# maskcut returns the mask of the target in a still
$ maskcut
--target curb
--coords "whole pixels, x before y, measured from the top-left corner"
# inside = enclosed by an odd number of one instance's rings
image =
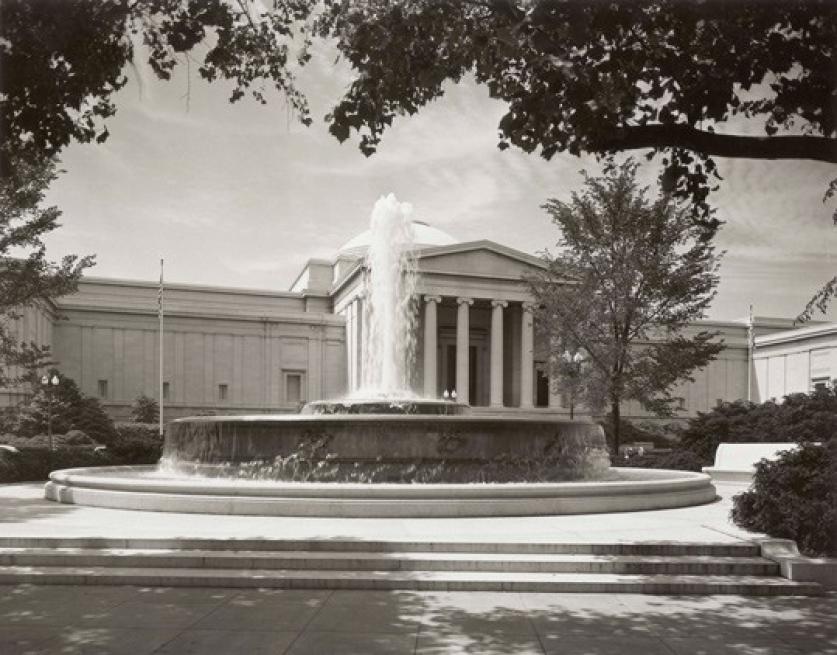
[[[810,558],[803,555],[799,552],[796,542],[789,539],[772,539],[768,538],[753,540],[761,547],[761,556],[779,564],[781,576],[792,581],[803,582],[815,582],[829,589],[837,589],[837,558]]]

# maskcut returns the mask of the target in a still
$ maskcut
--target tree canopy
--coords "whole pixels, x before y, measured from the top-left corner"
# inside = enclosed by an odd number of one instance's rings
[[[701,318],[713,299],[718,280],[719,259],[703,230],[692,221],[687,209],[665,194],[652,201],[635,180],[637,163],[629,161],[619,166],[611,166],[603,177],[586,177],[584,191],[573,194],[570,203],[550,199],[544,207],[561,233],[558,256],[545,255],[547,270],[529,280],[537,304],[536,319],[547,343],[553,344],[549,363],[554,376],[561,375],[562,349],[568,344],[582,352],[587,365],[581,378],[586,401],[594,409],[609,405],[614,420],[615,452],[619,446],[620,404],[633,399],[660,416],[672,415],[679,398],[672,393],[673,387],[710,362],[724,347],[713,332],[701,331],[689,336],[685,331],[691,322]]]
[[[548,159],[560,152],[601,154],[639,149],[663,154],[665,188],[691,198],[700,217],[714,226],[706,198],[718,175],[714,157],[805,159],[837,163],[835,115],[837,108],[837,77],[834,73],[834,50],[837,43],[837,5],[827,0],[758,0],[686,2],[682,0],[639,0],[635,2],[475,0],[372,0],[364,3],[332,2],[325,26],[358,75],[329,117],[333,134],[342,141],[356,131],[363,153],[373,153],[387,128],[398,115],[412,114],[444,93],[446,81],[458,82],[468,73],[509,106],[498,126],[500,148],[515,146]],[[764,135],[741,134],[738,118],[760,120]]]
[[[247,2],[156,0],[3,0],[0,11],[0,130],[12,150],[54,156],[72,141],[104,141],[108,135],[105,120],[116,112],[113,95],[127,83],[127,70],[142,52],[157,77],[168,80],[175,66],[195,64],[199,74],[205,80],[228,79],[235,83],[230,100],[237,101],[248,92],[260,102],[265,102],[268,85],[280,91],[305,124],[311,121],[305,97],[296,89],[291,63],[308,61],[306,22],[313,5],[305,0],[273,0],[270,11]],[[200,43],[202,53],[198,59],[191,54]],[[7,173],[10,161],[4,157],[2,172]]]
[[[53,262],[47,259],[43,238],[57,227],[61,212],[55,207],[42,207],[45,189],[57,174],[55,161],[48,157],[21,157],[16,154],[10,158],[9,174],[0,179],[0,386],[22,382],[32,371],[49,363],[49,348],[35,342],[22,340],[14,327],[21,314],[22,308],[34,303],[63,295],[74,290],[84,270],[93,264],[93,257],[64,256],[60,262]]]
[[[0,129],[12,142],[27,143],[52,156],[73,139],[84,142],[108,137],[104,121],[116,111],[112,95],[127,83],[126,70],[142,53],[157,76],[168,80],[175,65],[194,63],[202,79],[233,81],[232,102],[248,94],[265,103],[267,88],[277,88],[304,124],[312,122],[306,99],[297,87],[293,69],[309,60],[312,37],[332,39],[357,76],[328,117],[331,132],[342,141],[356,131],[362,152],[373,154],[386,128],[400,115],[413,113],[444,94],[445,82],[458,82],[469,74],[509,107],[498,126],[500,147],[515,146],[550,158],[559,152],[599,154],[638,149],[664,153],[666,186],[692,199],[707,218],[706,196],[718,174],[713,157],[804,159],[837,162],[837,78],[834,74],[834,49],[837,42],[837,5],[827,0],[740,0],[736,2],[665,0],[607,3],[590,0],[373,0],[325,0],[322,7],[305,0],[274,0],[271,4],[236,0],[181,1],[177,0],[3,0],[0,28],[1,93]],[[738,118],[760,121],[764,135],[741,133]]]

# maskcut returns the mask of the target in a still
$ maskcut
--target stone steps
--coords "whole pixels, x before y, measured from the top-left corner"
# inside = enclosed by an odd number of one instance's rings
[[[554,573],[526,573],[467,571],[349,571],[192,569],[186,568],[74,567],[43,567],[1,566],[0,571],[0,585],[17,583],[168,586],[337,589],[423,590],[428,591],[487,591],[577,593],[719,594],[758,595],[808,595],[820,593],[817,585],[793,582],[780,578],[753,576],[714,576]]]
[[[0,538],[0,584],[130,584],[150,586],[208,586],[334,589],[404,589],[409,590],[693,594],[804,595],[820,593],[818,585],[793,582],[780,577],[778,564],[759,556],[760,546],[750,543],[524,543],[310,540],[127,539],[95,538]]]
[[[355,570],[378,571],[472,571],[500,572],[666,574],[772,576],[778,575],[779,565],[759,557],[745,557],[694,555],[666,556],[632,555],[477,553],[334,551],[227,551],[205,550],[53,548],[0,548],[0,566],[65,566],[177,568]]]
[[[589,542],[549,542],[389,541],[322,539],[289,540],[281,539],[143,538],[78,537],[0,537],[0,548],[76,548],[99,549],[150,549],[290,552],[295,551],[338,552],[441,552],[445,553],[562,554],[675,556],[713,556],[756,557],[760,556],[760,548],[756,543],[742,542],[680,542],[658,541],[593,543]]]

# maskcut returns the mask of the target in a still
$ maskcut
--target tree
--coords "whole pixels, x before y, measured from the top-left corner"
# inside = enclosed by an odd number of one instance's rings
[[[634,399],[659,416],[671,416],[679,399],[670,392],[678,382],[691,379],[691,373],[707,364],[724,348],[713,332],[701,331],[691,337],[683,333],[689,323],[702,317],[714,296],[718,280],[718,257],[705,231],[692,222],[688,210],[665,193],[652,202],[636,182],[637,164],[631,160],[619,166],[610,165],[602,178],[585,177],[584,191],[573,194],[570,203],[552,199],[543,206],[561,232],[559,257],[545,255],[546,270],[528,281],[537,302],[536,323],[550,344],[572,343],[583,349],[588,366],[583,389],[589,406],[609,405],[614,425],[614,450],[618,453],[621,402]],[[550,365],[557,374],[562,352],[551,352]]]
[[[131,421],[141,423],[156,423],[159,419],[159,407],[157,401],[143,394],[137,398],[133,406],[131,416]]]
[[[36,370],[51,363],[49,348],[41,344],[21,340],[16,332],[15,325],[23,307],[63,295],[75,290],[83,271],[94,263],[92,257],[66,256],[58,263],[47,261],[43,237],[58,227],[60,212],[56,207],[41,208],[45,190],[57,174],[54,159],[30,153],[28,158],[15,154],[11,155],[9,174],[0,179],[0,386],[18,384],[34,374]],[[0,150],[9,152],[4,145]]]
[[[18,155],[23,152],[54,156],[73,140],[81,142],[104,141],[109,134],[104,121],[117,111],[112,96],[127,83],[126,70],[140,55],[138,44],[145,44],[148,64],[159,79],[170,79],[173,68],[196,61],[191,52],[200,44],[203,54],[197,64],[198,75],[207,80],[225,79],[235,82],[230,100],[237,101],[249,91],[258,102],[266,102],[268,84],[282,93],[303,123],[311,123],[306,100],[297,89],[289,64],[308,61],[306,21],[315,5],[305,0],[272,0],[270,10],[245,0],[208,0],[185,2],[170,0],[3,0],[0,12],[0,132]],[[7,174],[12,164],[5,153],[2,158],[0,174]]]
[[[69,430],[80,430],[99,443],[110,444],[116,439],[116,432],[113,422],[102,407],[98,399],[84,395],[74,380],[61,374],[57,369],[53,368],[47,372],[47,378],[58,377],[59,383],[56,387],[41,385],[37,379],[32,381],[32,398],[21,408],[19,432],[22,436],[32,436],[46,432],[49,415],[54,433],[63,433]]]
[[[639,149],[663,154],[663,188],[692,199],[700,220],[717,227],[706,199],[718,176],[714,157],[805,159],[837,163],[834,51],[837,40],[837,5],[827,0],[758,0],[685,2],[681,0],[640,0],[633,2],[486,0],[372,0],[362,3],[331,1],[320,31],[337,37],[337,46],[358,74],[330,115],[331,131],[342,142],[354,131],[360,135],[360,148],[367,156],[375,151],[385,130],[398,115],[411,114],[444,94],[446,81],[457,83],[469,73],[509,107],[498,126],[501,149],[512,145],[549,159],[559,152],[602,154]],[[760,119],[764,130],[762,137],[736,133],[735,118]]]

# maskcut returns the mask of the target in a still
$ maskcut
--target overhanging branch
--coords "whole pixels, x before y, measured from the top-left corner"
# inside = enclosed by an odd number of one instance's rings
[[[832,163],[837,163],[837,139],[819,136],[745,136],[721,134],[700,130],[688,125],[674,124],[670,125],[652,125],[618,128],[611,137],[596,144],[594,150],[619,151],[648,148],[678,147],[719,157],[760,159],[807,159]]]

